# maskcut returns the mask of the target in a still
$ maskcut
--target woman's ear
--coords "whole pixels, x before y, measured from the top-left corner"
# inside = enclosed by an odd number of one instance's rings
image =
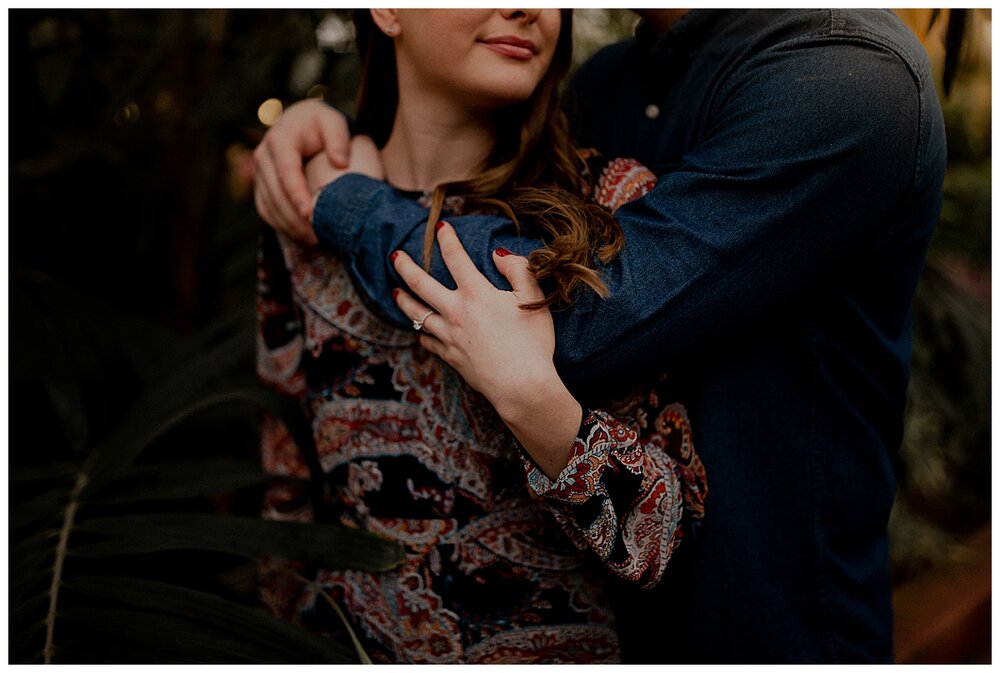
[[[377,27],[390,38],[395,37],[400,33],[400,27],[397,18],[397,10],[386,8],[371,8],[370,12]]]

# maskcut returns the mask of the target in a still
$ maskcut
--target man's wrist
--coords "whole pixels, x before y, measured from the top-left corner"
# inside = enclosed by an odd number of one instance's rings
[[[316,235],[326,246],[335,252],[346,253],[350,251],[364,221],[364,215],[379,189],[386,188],[385,183],[357,173],[347,173],[325,185],[316,195],[313,202],[313,213],[311,224]]]

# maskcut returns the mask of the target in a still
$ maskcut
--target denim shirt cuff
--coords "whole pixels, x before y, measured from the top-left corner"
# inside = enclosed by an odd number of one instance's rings
[[[380,190],[391,189],[385,182],[357,173],[347,173],[325,186],[321,191],[314,207],[312,226],[318,238],[334,252],[343,255],[352,251],[365,220],[365,214]]]

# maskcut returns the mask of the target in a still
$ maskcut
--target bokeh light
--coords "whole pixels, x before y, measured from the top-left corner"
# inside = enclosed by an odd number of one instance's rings
[[[266,100],[259,106],[257,115],[260,122],[266,126],[272,126],[279,119],[283,112],[283,104],[276,98],[271,98]]]

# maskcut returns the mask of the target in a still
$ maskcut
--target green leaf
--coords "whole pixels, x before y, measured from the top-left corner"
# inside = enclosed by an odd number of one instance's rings
[[[184,403],[179,406],[167,402],[157,395],[155,390],[145,397],[137,410],[128,416],[109,440],[94,449],[95,462],[88,474],[88,483],[83,496],[86,500],[116,481],[131,469],[134,461],[144,450],[168,431],[189,420],[203,410],[222,404],[240,403],[260,406],[266,401],[259,388],[240,388],[208,393],[191,401],[191,390],[201,390],[201,382],[193,381],[187,393]]]
[[[74,627],[93,633],[97,641],[90,646],[102,648],[108,653],[108,661],[115,661],[113,652],[116,642],[139,643],[149,648],[149,661],[171,662],[238,663],[254,664],[269,663],[291,663],[295,661],[271,643],[229,632],[204,623],[165,614],[157,614],[135,610],[111,608],[71,608],[58,612],[58,619],[73,623]],[[59,646],[59,630],[57,621],[56,638],[58,662],[72,663],[74,654]],[[348,663],[352,660],[343,660],[336,663]]]
[[[40,595],[44,595],[47,600],[53,569],[50,563],[35,567],[28,575],[15,576],[12,572],[10,579],[8,600],[10,606],[19,606],[30,602]]]
[[[154,463],[134,468],[120,485],[108,490],[93,502],[101,505],[179,499],[233,491],[264,482],[267,477],[258,465],[236,460],[220,459]]]
[[[79,378],[75,379],[65,376],[54,376],[47,379],[44,384],[63,431],[75,452],[80,453],[85,450],[88,440],[90,429]]]
[[[43,465],[28,467],[24,466],[20,467],[11,466],[9,473],[9,479],[14,487],[18,487],[39,482],[53,481],[70,482],[70,487],[73,478],[79,467],[78,463],[66,462],[54,462]]]
[[[337,661],[345,662],[356,661],[351,649],[329,638],[319,636],[276,618],[260,610],[245,606],[211,594],[157,581],[120,577],[87,577],[64,582],[64,588],[98,598],[114,600],[132,607],[161,612],[202,622],[255,642],[262,642],[279,651],[291,661],[306,663]]]
[[[207,393],[191,401],[190,389],[200,390],[199,382],[193,381],[180,407],[163,402],[151,391],[153,402],[143,402],[140,409],[126,419],[112,437],[94,450],[94,463],[88,473],[88,482],[83,498],[92,498],[103,489],[108,487],[132,469],[133,462],[149,446],[168,431],[189,420],[204,410],[223,405],[236,404],[253,406],[268,409],[295,431],[295,440],[311,441],[311,435],[303,430],[303,423],[307,423],[295,402],[257,384]]]
[[[92,558],[185,549],[220,552],[252,558],[269,555],[315,563],[331,568],[346,568],[379,571],[394,567],[403,557],[403,549],[398,545],[361,530],[350,529],[339,525],[269,521],[254,518],[203,514],[151,514],[111,517],[81,521],[76,530],[108,536],[112,539],[71,546],[69,552],[71,556]]]
[[[22,625],[42,620],[46,614],[44,608],[47,604],[49,600],[49,596],[45,593],[40,592],[29,597],[18,605],[11,603],[12,607],[8,614],[10,625],[14,628],[18,628]],[[37,617],[37,620],[33,620],[32,617]]]
[[[9,565],[9,604],[16,604],[45,577],[51,575],[53,569],[54,555],[57,541],[53,534],[43,531],[15,544],[10,550]]]
[[[9,647],[11,663],[41,663],[42,658],[40,649],[37,651],[30,651],[28,647],[35,639],[40,637],[45,627],[45,622],[38,620],[21,629],[10,638]],[[14,628],[18,628],[14,624],[10,624]]]
[[[224,400],[217,399],[220,395],[219,386],[225,382],[232,386],[234,372],[245,372],[239,378],[247,388],[253,386],[252,367],[248,366],[253,354],[253,341],[248,330],[240,330],[206,348],[202,340],[192,340],[194,347],[182,356],[157,384],[146,388],[129,410],[128,414],[112,435],[94,449],[99,456],[99,463],[93,471],[89,488],[92,492],[111,482],[130,467],[137,456],[162,434],[202,409]]]
[[[13,507],[10,516],[10,524],[13,530],[22,529],[30,526],[35,528],[61,519],[68,494],[72,484],[68,484],[67,487],[47,490],[24,502]]]

